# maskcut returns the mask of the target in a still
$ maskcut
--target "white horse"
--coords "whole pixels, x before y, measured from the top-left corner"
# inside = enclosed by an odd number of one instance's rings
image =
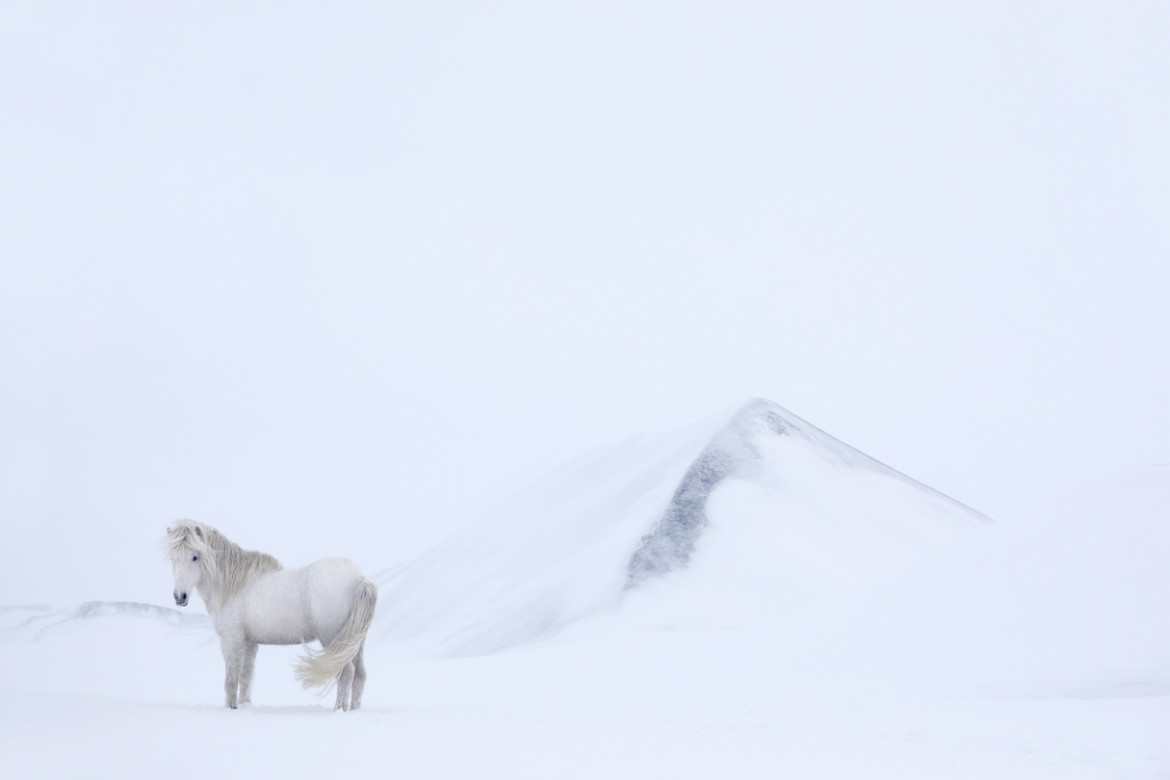
[[[346,559],[322,559],[304,567],[285,569],[277,559],[264,553],[244,550],[212,527],[188,520],[168,529],[164,543],[173,565],[175,603],[182,608],[193,591],[198,590],[206,605],[221,642],[226,668],[226,707],[233,708],[250,701],[250,690],[258,644],[288,645],[320,640],[322,651],[306,650],[306,657],[299,662],[296,673],[304,687],[337,685],[336,709],[359,709],[365,682],[364,641],[376,608],[377,587]]]

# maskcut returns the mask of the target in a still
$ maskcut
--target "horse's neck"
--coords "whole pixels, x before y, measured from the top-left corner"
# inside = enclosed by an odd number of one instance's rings
[[[264,573],[281,569],[282,565],[276,558],[265,553],[245,550],[224,537],[220,536],[215,552],[215,575],[199,589],[210,613],[214,614],[220,612],[227,602],[239,594],[252,579]]]

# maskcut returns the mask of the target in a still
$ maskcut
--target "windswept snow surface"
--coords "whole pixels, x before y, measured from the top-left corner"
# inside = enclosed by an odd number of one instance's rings
[[[290,667],[301,649],[264,647],[259,654],[252,708],[222,709],[222,668],[217,639],[205,616],[166,607],[97,601],[69,609],[14,606],[0,610],[0,769],[6,777],[89,777],[392,774],[402,777],[577,777],[1078,778],[1168,778],[1170,770],[1170,627],[1164,604],[1170,589],[1170,468],[1154,468],[1119,479],[1022,522],[987,522],[977,513],[818,434],[786,435],[748,425],[751,454],[713,484],[702,505],[703,525],[684,564],[628,587],[629,562],[665,517],[695,463],[731,430],[743,432],[741,413],[670,436],[639,438],[566,465],[419,561],[384,574],[378,615],[367,648],[370,677],[363,711],[341,715],[297,686]]]
[[[394,595],[380,601],[376,630],[399,646],[414,648],[417,653],[457,655],[490,652],[544,637],[574,620],[616,607],[622,598],[629,558],[639,539],[660,515],[688,466],[725,420],[698,423],[673,435],[644,435],[592,453],[557,469],[491,512],[485,520],[446,540],[416,562],[378,576],[381,591]]]

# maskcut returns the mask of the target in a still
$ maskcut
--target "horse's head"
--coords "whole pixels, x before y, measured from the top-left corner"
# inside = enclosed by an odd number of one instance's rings
[[[187,605],[189,596],[203,583],[209,562],[208,557],[207,535],[198,523],[187,521],[168,529],[164,542],[171,560],[174,578],[174,589],[173,594],[176,604],[181,607]]]

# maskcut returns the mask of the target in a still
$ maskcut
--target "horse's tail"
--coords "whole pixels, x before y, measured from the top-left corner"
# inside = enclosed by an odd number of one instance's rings
[[[319,651],[313,651],[306,647],[306,656],[297,664],[296,675],[305,688],[330,685],[335,682],[343,669],[361,650],[374,615],[377,598],[377,587],[369,579],[362,577],[359,582],[345,622],[341,629],[328,646]]]

